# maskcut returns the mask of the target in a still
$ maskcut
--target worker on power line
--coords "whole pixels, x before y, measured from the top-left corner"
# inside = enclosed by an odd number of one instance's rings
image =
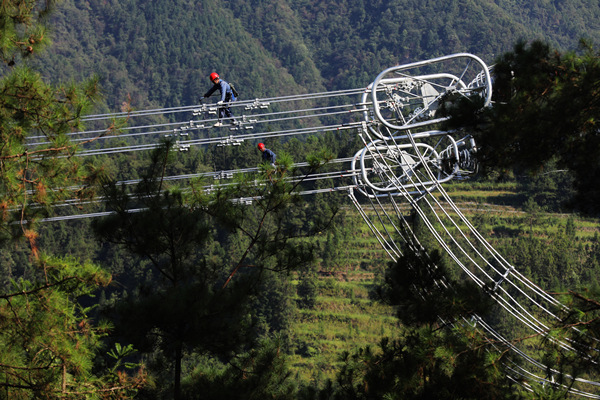
[[[264,161],[270,162],[272,166],[275,166],[276,158],[276,154],[272,151],[271,150],[266,148],[266,147],[263,143],[259,143],[258,145],[258,149],[262,152],[262,157]]]
[[[213,85],[204,95],[204,99],[210,97],[217,89],[220,91],[221,97],[217,104],[219,105],[218,112],[219,121],[213,126],[218,127],[223,126],[222,119],[226,117],[231,118],[234,123],[233,116],[231,110],[230,103],[238,100],[231,85],[227,81],[220,79],[219,75],[215,72],[213,72],[208,76]]]

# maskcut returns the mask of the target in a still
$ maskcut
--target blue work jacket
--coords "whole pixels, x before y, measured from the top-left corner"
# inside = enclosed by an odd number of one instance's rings
[[[235,101],[236,99],[231,89],[231,87],[227,81],[220,79],[219,84],[214,84],[212,88],[203,96],[208,97],[212,95],[214,91],[218,89],[221,95],[221,99],[220,100],[224,102]]]
[[[269,161],[269,162],[274,164],[276,160],[276,154],[272,151],[269,149],[265,149],[262,153],[262,157],[265,161]]]

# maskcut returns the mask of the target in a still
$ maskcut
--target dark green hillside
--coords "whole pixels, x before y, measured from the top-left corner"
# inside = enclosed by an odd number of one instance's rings
[[[592,47],[576,50],[580,37],[600,40],[600,5],[586,1],[422,0],[325,1],[307,0],[142,0],[59,1],[50,22],[53,45],[40,51],[50,32],[28,32],[32,3],[42,7],[56,3],[8,0],[0,8],[0,71],[0,286],[0,398],[193,400],[198,399],[436,399],[563,398],[552,377],[527,380],[535,392],[528,393],[505,375],[512,359],[496,335],[484,336],[473,317],[485,316],[524,343],[544,366],[598,382],[600,369],[596,362],[600,331],[600,239],[595,178],[600,170],[600,143],[596,121],[600,96],[600,57]],[[439,101],[439,112],[453,114],[449,120],[475,136],[476,146],[459,153],[426,151],[428,160],[393,146],[381,157],[403,160],[390,168],[369,159],[361,168],[377,178],[371,183],[426,188],[432,195],[379,203],[385,196],[352,198],[337,181],[356,173],[337,166],[370,142],[349,118],[365,110],[351,98],[346,109],[293,119],[290,130],[277,132],[289,119],[277,111],[308,104],[316,110],[335,108],[328,94],[272,106],[276,117],[222,126],[209,108],[196,106],[210,85],[206,75],[215,70],[238,87],[242,100],[365,87],[384,68],[458,52],[470,52],[494,63],[494,106],[472,113],[476,101],[460,102],[460,89]],[[562,294],[556,315],[545,328],[529,331],[527,318],[494,312],[484,300],[500,292],[505,264],[521,271],[536,284],[518,283],[505,292],[534,286]],[[181,106],[185,115],[202,116],[206,126],[155,110],[129,118],[122,114],[105,133],[104,118],[79,119],[86,115],[130,109],[138,110]],[[459,209],[442,210],[443,190],[421,179],[419,169],[444,172],[467,165],[468,172],[443,185]],[[575,192],[592,204],[590,218],[566,213]],[[259,163],[258,140],[277,153],[277,163]],[[580,350],[568,353],[543,337],[564,337]],[[478,288],[467,268],[477,269],[491,283]],[[103,141],[74,135],[91,132],[114,135]],[[488,253],[455,240],[475,238]],[[480,175],[470,174],[474,156],[481,163]],[[70,219],[71,209],[90,218]],[[514,47],[519,57],[507,68]],[[572,325],[582,329],[571,342]],[[376,234],[388,231],[393,244]],[[109,150],[93,156],[94,145]],[[344,114],[338,126],[324,126]],[[406,215],[400,225],[391,215]],[[428,146],[439,139],[422,137]],[[480,269],[479,258],[491,268]]]
[[[381,70],[390,66],[458,52],[470,52],[490,63],[500,54],[510,50],[518,39],[543,39],[558,49],[574,49],[582,36],[596,42],[600,37],[600,8],[597,2],[584,0],[570,1],[372,1],[293,1],[289,0],[263,1],[170,0],[151,2],[136,0],[91,2],[78,0],[69,0],[61,3],[53,17],[53,46],[34,63],[53,81],[66,81],[99,74],[109,109],[114,110],[130,95],[135,108],[194,104],[209,85],[206,76],[214,69],[241,88],[243,98],[250,98],[360,87],[368,84]]]
[[[245,98],[306,92],[281,65],[279,60],[264,49],[261,43],[244,30],[239,20],[233,17],[230,11],[221,7],[218,1],[193,2],[180,0],[143,3],[138,0],[94,2],[66,1],[54,16],[54,47],[38,59],[40,68],[54,80],[69,80],[99,74],[108,105],[112,107],[131,96],[133,106],[137,109],[159,106],[175,106],[195,103],[210,86],[207,75],[215,70],[242,89]]]

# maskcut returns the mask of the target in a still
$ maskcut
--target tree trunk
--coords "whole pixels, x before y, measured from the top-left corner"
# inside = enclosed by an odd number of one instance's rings
[[[181,400],[181,375],[182,353],[182,342],[178,340],[176,343],[175,354],[175,369],[174,374],[175,372],[174,381],[174,400]]]

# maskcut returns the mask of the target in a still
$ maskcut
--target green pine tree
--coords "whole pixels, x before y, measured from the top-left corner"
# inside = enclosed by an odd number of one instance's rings
[[[39,246],[35,221],[54,212],[53,205],[67,199],[90,195],[85,186],[93,181],[96,173],[74,157],[77,147],[68,140],[68,132],[82,128],[79,117],[90,109],[98,95],[97,81],[93,79],[84,84],[74,84],[55,87],[45,83],[37,73],[27,67],[27,61],[49,43],[44,20],[57,1],[40,2],[19,0],[9,0],[0,5],[0,58],[2,62],[0,82],[0,245],[5,252],[7,241],[25,239],[29,245],[31,263],[17,266],[22,270],[28,270],[27,277],[12,278],[3,283],[0,297],[0,397],[8,399],[75,399],[86,398],[111,399],[132,396],[145,380],[143,372],[133,377],[125,371],[133,365],[123,363],[124,352],[113,352],[103,361],[101,355],[106,352],[103,340],[111,325],[92,321],[90,311],[79,302],[111,281],[111,277],[96,265],[69,258],[48,255]],[[106,367],[96,369],[96,362]],[[4,258],[1,262],[13,262]]]
[[[93,223],[99,240],[117,244],[139,257],[140,265],[150,266],[138,272],[149,278],[134,289],[135,294],[118,303],[115,312],[119,331],[152,359],[153,373],[164,374],[165,362],[174,366],[160,380],[157,391],[175,399],[182,399],[182,381],[186,378],[184,367],[190,355],[200,353],[227,358],[251,348],[256,334],[283,330],[289,323],[293,303],[284,301],[290,294],[282,295],[282,291],[289,291],[289,285],[274,285],[275,281],[269,281],[269,289],[261,285],[271,272],[301,270],[315,263],[315,245],[303,239],[326,228],[318,224],[307,231],[293,222],[294,209],[300,206],[302,199],[296,192],[303,177],[292,180],[286,179],[296,173],[291,169],[292,161],[282,154],[276,166],[262,165],[259,176],[241,178],[235,185],[219,187],[214,193],[207,193],[200,182],[192,182],[189,188],[170,187],[163,179],[173,152],[173,142],[168,141],[154,152],[146,173],[134,189],[117,185],[114,180],[106,182],[103,193],[112,215]],[[325,160],[312,157],[311,168],[319,168]],[[254,303],[270,302],[274,304],[251,307]]]

